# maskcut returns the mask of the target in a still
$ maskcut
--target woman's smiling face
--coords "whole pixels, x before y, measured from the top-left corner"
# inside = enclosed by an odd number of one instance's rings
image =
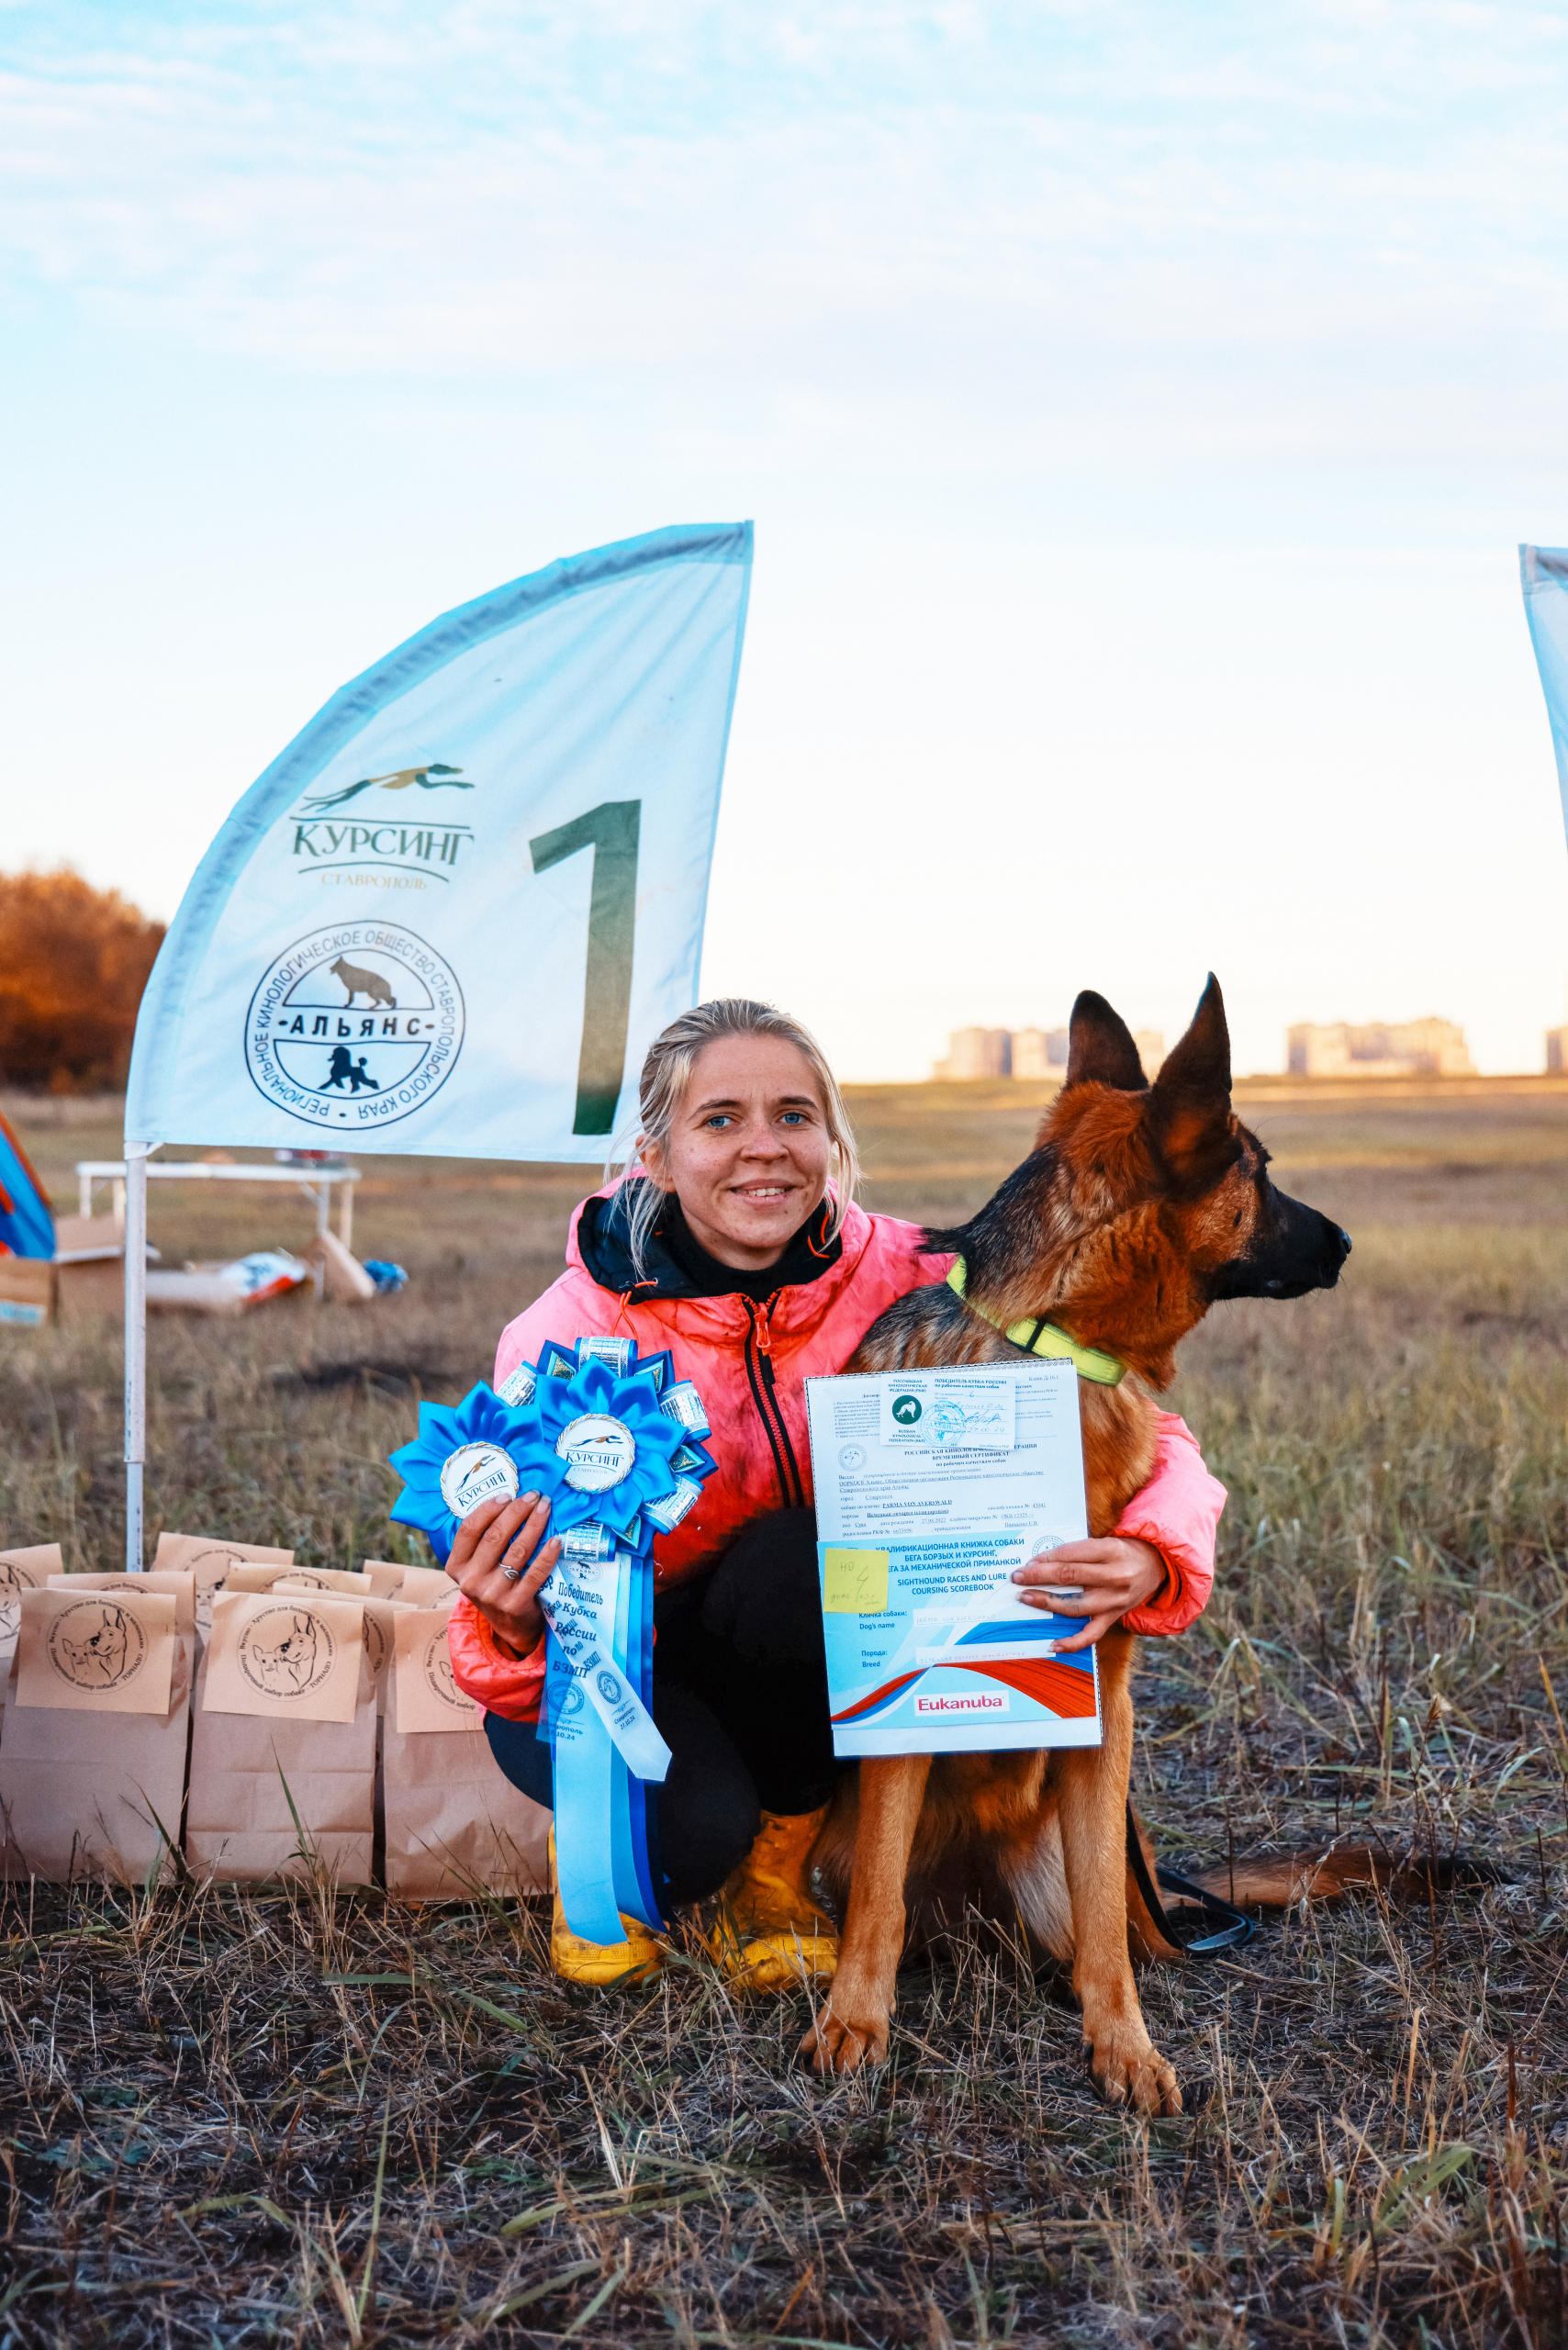
[[[676,1192],[693,1237],[716,1259],[738,1270],[758,1272],[772,1265],[824,1197],[833,1147],[825,1110],[808,1062],[794,1046],[780,1038],[754,1035],[719,1038],[700,1051],[665,1149],[647,1145],[642,1161],[661,1190]]]

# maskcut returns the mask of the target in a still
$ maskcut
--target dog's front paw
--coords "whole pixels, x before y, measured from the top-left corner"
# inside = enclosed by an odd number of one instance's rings
[[[1085,2043],[1093,2082],[1107,2104],[1153,2115],[1173,2115],[1182,2111],[1182,2100],[1174,2068],[1161,2057],[1145,2034],[1134,2034],[1123,2029]]]
[[[799,2053],[818,2074],[851,2074],[866,2065],[879,2065],[887,2060],[889,2020],[887,2012],[858,2005],[850,2012],[841,2012],[834,2002],[823,2008],[801,2042]]]

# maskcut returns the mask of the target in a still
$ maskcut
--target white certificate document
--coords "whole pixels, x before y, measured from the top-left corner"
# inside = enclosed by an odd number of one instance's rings
[[[805,1382],[819,1538],[819,1565],[835,1755],[845,1756],[1099,1745],[1102,1737],[1094,1651],[1055,1657],[1053,1643],[1081,1629],[1082,1622],[1025,1606],[1011,1573],[1037,1552],[1088,1535],[1076,1371],[1068,1361],[1031,1361],[813,1379]]]

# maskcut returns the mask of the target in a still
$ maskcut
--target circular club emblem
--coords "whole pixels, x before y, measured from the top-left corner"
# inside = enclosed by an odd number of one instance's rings
[[[919,1398],[906,1393],[894,1398],[890,1407],[893,1419],[902,1426],[912,1426],[919,1422],[923,1416],[923,1407]]]
[[[623,1481],[635,1459],[635,1444],[629,1429],[620,1421],[606,1415],[586,1414],[570,1422],[555,1444],[556,1454],[566,1462],[566,1482],[576,1489],[590,1493],[605,1492]]]
[[[301,1697],[320,1685],[331,1671],[337,1653],[338,1641],[327,1623],[309,1609],[280,1604],[263,1609],[249,1620],[241,1631],[238,1650],[239,1666],[252,1687],[268,1696],[288,1700]]]
[[[148,1644],[144,1629],[133,1616],[107,1599],[79,1603],[63,1610],[50,1625],[47,1645],[51,1663],[62,1680],[82,1690],[103,1691],[123,1686],[135,1678],[145,1660]]]
[[[854,1472],[865,1467],[867,1456],[864,1448],[858,1444],[849,1443],[841,1448],[838,1457],[840,1468],[847,1472]]]
[[[246,1021],[245,1051],[252,1080],[268,1100],[312,1127],[363,1133],[403,1119],[431,1099],[455,1066],[464,1037],[465,1006],[456,978],[443,958],[414,934],[398,925],[368,922],[324,928],[295,943],[265,971],[252,999]]]
[[[579,1711],[586,1703],[581,1684],[574,1679],[568,1684],[554,1708],[557,1719],[563,1719]]]
[[[600,1695],[607,1704],[614,1705],[620,1702],[622,1695],[622,1685],[617,1676],[607,1669],[599,1672],[596,1676],[596,1682]]]
[[[364,1618],[364,1639],[372,1678],[378,1680],[384,1671],[389,1651],[388,1635],[381,1621],[366,1608]]]
[[[484,1502],[493,1499],[510,1500],[520,1491],[517,1467],[508,1453],[493,1444],[479,1442],[462,1447],[447,1457],[440,1474],[440,1490],[448,1508],[459,1521]]]
[[[472,1703],[457,1686],[453,1669],[446,1630],[443,1626],[428,1642],[424,1658],[424,1673],[428,1686],[433,1694],[455,1712],[468,1712],[473,1710]]]

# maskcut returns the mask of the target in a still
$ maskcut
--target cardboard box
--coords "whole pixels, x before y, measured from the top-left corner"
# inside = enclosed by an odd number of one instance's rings
[[[9,1254],[0,1257],[0,1325],[39,1326],[54,1318],[56,1270],[50,1260],[21,1258]]]
[[[115,1217],[86,1218],[71,1216],[56,1219],[56,1249],[53,1260],[0,1257],[0,1323],[39,1326],[52,1319],[69,1324],[100,1318],[124,1318],[124,1225]]]

